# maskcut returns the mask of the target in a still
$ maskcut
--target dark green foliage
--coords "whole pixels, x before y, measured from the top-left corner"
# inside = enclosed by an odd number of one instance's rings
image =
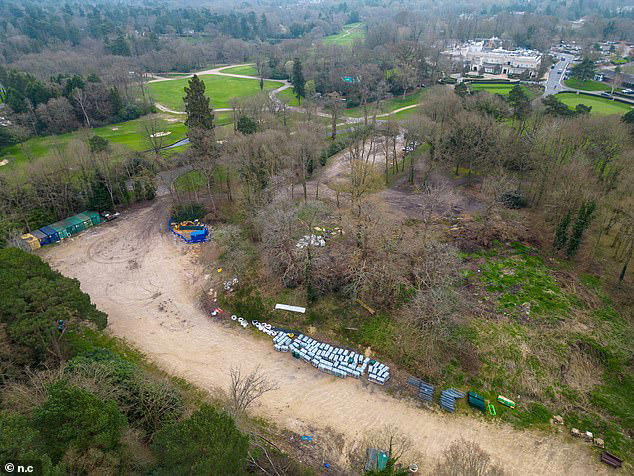
[[[81,291],[77,280],[67,278],[52,269],[38,257],[14,248],[0,249],[0,322],[5,324],[10,343],[15,346],[15,350],[33,366],[43,363],[52,347],[64,346],[66,335],[77,331],[83,323],[91,323],[99,329],[105,328],[108,318],[90,302],[90,297]],[[61,337],[55,327],[55,321],[62,318],[67,324],[67,331]]]
[[[554,245],[553,243],[554,248],[558,250],[562,249],[566,244],[568,237],[568,229],[572,216],[570,208],[564,216],[563,216],[558,225],[555,234]]]
[[[206,212],[204,208],[200,203],[191,203],[187,204],[177,205],[172,212],[172,219],[174,222],[200,220],[205,216]]]
[[[168,382],[149,378],[134,364],[111,351],[104,349],[97,349],[79,355],[68,362],[65,368],[65,372],[79,374],[89,378],[97,376],[106,384],[114,388],[110,393],[116,400],[120,408],[124,409],[129,422],[135,426],[141,428],[150,435],[157,431],[162,424],[175,421],[182,413],[184,405],[181,393]]]
[[[88,142],[91,152],[95,153],[100,152],[107,151],[109,144],[108,140],[97,135],[95,135],[88,139]]]
[[[623,115],[622,117],[622,121],[626,123],[634,126],[634,109],[631,110]]]
[[[323,150],[321,154],[319,159],[320,165],[325,166],[329,158],[339,152],[343,150],[351,143],[351,139],[347,136],[343,136],[339,135],[334,141],[330,142],[327,148]]]
[[[299,103],[301,104],[301,98],[305,97],[305,79],[303,74],[303,70],[301,61],[298,57],[293,60],[293,66],[292,73],[290,81],[293,86],[294,93],[297,98]]]
[[[92,192],[88,204],[91,209],[101,212],[113,209],[115,205],[106,184],[105,178],[98,172],[91,187]]]
[[[550,115],[557,116],[561,116],[566,117],[571,116],[575,113],[571,109],[554,95],[550,95],[542,99],[542,102],[546,108],[546,113]]]
[[[102,401],[93,394],[80,388],[71,386],[62,381],[58,381],[49,390],[48,400],[34,411],[33,424],[34,428],[38,430],[47,452],[55,462],[59,461],[66,451],[70,448],[74,448],[80,451],[84,451],[90,448],[96,448],[104,452],[115,451],[118,445],[121,432],[127,423],[125,418],[114,401]]]
[[[26,112],[29,108],[29,103],[34,109],[40,104],[45,103],[53,96],[53,92],[49,86],[30,74],[13,70],[6,70],[0,67],[0,83],[4,87],[3,100],[14,112],[19,113]]]
[[[531,101],[529,97],[519,83],[513,87],[509,93],[507,101],[511,106],[513,110],[513,114],[516,119],[522,119],[528,115],[531,109]]]
[[[0,126],[0,148],[16,144],[26,139],[25,135],[19,128],[11,127]]]
[[[585,115],[590,113],[592,109],[592,106],[587,106],[583,104],[577,104],[575,107],[575,114],[580,115]]]
[[[236,127],[238,131],[244,134],[254,134],[257,130],[257,123],[251,118],[247,116],[241,116],[238,120]]]
[[[516,190],[508,191],[501,194],[500,198],[500,202],[508,208],[513,209],[519,209],[524,208],[528,205],[528,201],[524,194]]]
[[[584,58],[581,62],[573,66],[570,74],[572,78],[578,79],[583,81],[586,80],[593,80],[596,68],[596,67],[593,61],[588,58]]]
[[[236,475],[245,474],[247,452],[249,443],[248,438],[237,429],[232,418],[227,414],[207,405],[203,405],[186,420],[166,426],[156,433],[153,442],[153,448],[159,459],[159,466],[155,473],[169,475],[198,475],[202,474],[225,475]]]
[[[54,468],[49,457],[39,443],[38,438],[38,432],[30,426],[30,422],[27,418],[21,415],[0,411],[0,463],[11,461],[20,460],[39,461],[42,466],[42,470],[43,474],[52,475],[61,475],[66,473],[62,468]]]
[[[184,89],[186,94],[184,98],[185,110],[187,114],[187,118],[184,124],[190,129],[200,129],[211,130],[214,126],[214,115],[210,103],[210,99],[205,96],[205,85],[203,81],[199,79],[195,74],[189,81],[187,86]]]
[[[464,82],[462,82],[455,85],[454,90],[455,94],[456,94],[461,97],[465,97],[469,94],[469,90],[467,86]]]
[[[108,45],[108,48],[113,55],[124,56],[131,56],[130,48],[126,40],[123,35],[119,35],[115,40]]]
[[[582,242],[583,235],[584,231],[588,228],[591,222],[596,205],[595,201],[590,201],[582,204],[578,212],[566,250],[566,254],[569,258],[575,256]]]

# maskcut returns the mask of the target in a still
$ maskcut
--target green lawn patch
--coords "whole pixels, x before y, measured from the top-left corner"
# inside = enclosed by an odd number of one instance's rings
[[[509,312],[513,315],[528,314],[531,319],[533,315],[552,315],[559,318],[564,318],[570,308],[570,301],[550,274],[542,259],[529,248],[517,243],[514,247],[515,252],[503,259],[488,259],[482,267],[480,278],[489,293],[496,293],[500,309]]]
[[[237,74],[241,75],[256,76],[257,72],[256,68],[252,65],[242,65],[240,66],[230,67],[219,70],[223,73]]]
[[[388,113],[406,106],[417,104],[421,101],[423,95],[424,89],[420,89],[405,96],[398,96],[382,101],[380,114]],[[364,114],[363,107],[360,106],[344,110],[344,115],[351,117],[363,117]]]
[[[211,99],[211,103],[214,108],[226,108],[230,107],[230,100],[234,98],[252,96],[256,95],[260,91],[259,80],[255,79],[237,78],[215,75],[203,75],[199,77],[205,82],[206,89],[206,93]],[[184,89],[189,79],[176,79],[178,80],[162,81],[148,84],[148,88],[155,101],[164,106],[175,111],[184,111],[183,97],[185,96]],[[264,81],[264,90],[275,89],[283,85],[282,83],[275,81]]]
[[[144,136],[143,129],[143,118],[109,125],[87,130],[82,130],[64,134],[41,137],[34,137],[22,143],[0,149],[0,157],[10,157],[15,159],[15,163],[0,168],[0,174],[4,170],[8,170],[11,166],[19,165],[32,159],[36,159],[46,156],[56,149],[63,149],[71,142],[96,135],[106,139],[111,143],[120,145],[134,151],[148,150],[149,146]],[[183,121],[185,116],[178,116],[178,122],[164,122],[164,130],[171,133],[163,140],[166,146],[185,138],[187,132]],[[232,122],[231,113],[224,112],[215,114],[215,122],[218,127]],[[179,151],[180,147],[175,149],[170,149],[171,152]]]
[[[505,96],[507,96],[515,85],[515,83],[504,84],[496,83],[486,84],[488,83],[473,83],[468,86],[473,91],[485,91],[491,94],[499,94]],[[536,97],[543,93],[543,88],[539,86],[533,87],[529,87],[525,85],[520,85],[524,91],[531,99]]]
[[[564,81],[564,84],[568,87],[581,90],[588,91],[611,91],[611,86],[607,84],[600,82],[592,80],[582,80],[571,78]]]
[[[323,44],[327,45],[350,46],[356,41],[365,39],[365,27],[364,23],[361,22],[344,25],[341,32],[337,34],[324,37],[323,40]]]
[[[606,115],[617,114],[621,115],[631,110],[631,106],[627,104],[611,100],[607,98],[597,97],[567,92],[565,92],[556,94],[556,97],[573,110],[577,104],[582,104],[592,107],[591,114],[602,115]]]
[[[207,183],[205,177],[198,171],[193,170],[182,175],[178,177],[173,183],[174,187],[177,191],[182,192],[193,193],[206,186]]]
[[[277,94],[278,98],[286,100],[287,104],[291,106],[298,106],[299,104],[292,87],[291,87],[284,90]]]

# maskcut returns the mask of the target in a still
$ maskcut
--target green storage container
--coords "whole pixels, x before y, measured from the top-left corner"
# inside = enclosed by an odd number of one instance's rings
[[[59,235],[60,240],[67,238],[70,236],[66,229],[66,226],[61,221],[50,225]]]
[[[86,211],[82,212],[82,214],[87,216],[91,219],[93,226],[96,225],[100,224],[102,221],[101,215],[99,213],[92,211]]]
[[[468,404],[471,406],[480,410],[484,413],[486,413],[486,405],[484,399],[479,395],[473,392],[468,392]]]
[[[73,235],[83,231],[84,227],[83,221],[75,216],[72,216],[62,221],[62,223],[65,227],[69,235]]]
[[[78,214],[74,216],[78,218],[83,222],[84,229],[86,229],[92,227],[93,225],[92,221],[90,217],[83,213]]]

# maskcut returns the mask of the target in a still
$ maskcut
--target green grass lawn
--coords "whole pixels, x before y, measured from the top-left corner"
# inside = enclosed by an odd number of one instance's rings
[[[198,171],[193,170],[176,178],[173,185],[177,191],[191,193],[197,191],[202,187],[206,186],[206,180],[204,176]]]
[[[343,26],[342,32],[337,34],[328,36],[323,38],[323,44],[327,45],[350,46],[357,40],[363,40],[365,37],[364,23],[360,22],[346,25]]]
[[[293,87],[291,87],[284,90],[277,94],[278,98],[283,99],[281,98],[285,99],[290,106],[299,106],[298,101],[293,91]]]
[[[407,119],[415,114],[418,109],[419,108],[413,107],[415,108],[412,108],[401,111],[400,111],[388,117],[393,118],[399,120],[403,120]]]
[[[599,97],[595,97],[584,95],[579,95],[569,92],[556,94],[556,97],[573,110],[577,104],[583,104],[587,106],[592,106],[591,114],[602,115],[618,114],[621,115],[631,110],[631,106],[605,98]]]
[[[226,108],[230,107],[230,100],[233,98],[251,96],[256,95],[260,90],[259,85],[259,81],[255,79],[235,78],[217,75],[204,75],[199,77],[204,81],[206,88],[206,93],[211,99],[212,104],[214,108]],[[183,97],[184,95],[184,87],[187,85],[188,79],[177,79],[177,80],[154,82],[147,85],[155,101],[168,108],[178,111],[184,111]],[[281,87],[282,83],[275,81],[264,81],[264,87],[266,90]]]
[[[226,73],[244,75],[253,76],[257,76],[257,72],[256,68],[252,65],[244,65],[240,66],[232,67],[221,69],[221,73]]]
[[[381,114],[388,113],[406,106],[417,104],[421,101],[424,90],[421,89],[413,93],[403,96],[397,96],[383,101],[381,105]],[[362,106],[352,108],[344,110],[344,115],[351,117],[363,117],[364,112]]]
[[[149,147],[143,135],[143,118],[86,130],[82,130],[64,134],[32,138],[22,143],[0,150],[0,157],[6,158],[11,157],[15,159],[15,164],[19,165],[29,160],[43,157],[50,153],[57,148],[64,148],[73,141],[97,135],[106,139],[111,143],[121,145],[135,151],[146,151]],[[186,128],[183,122],[184,117],[173,117],[179,122],[164,122],[165,126],[164,130],[171,133],[164,138],[165,145],[169,145],[186,137]],[[231,113],[217,113],[215,117],[216,126],[221,126],[232,122]],[[8,165],[0,169],[8,169],[12,165]],[[179,147],[170,151],[179,151]],[[162,117],[170,117],[162,113]]]
[[[470,84],[469,87],[472,91],[485,91],[491,94],[499,94],[504,96],[508,95],[511,89],[516,85],[512,83],[508,84],[493,84],[480,83],[476,84]],[[543,88],[539,87],[529,87],[521,84],[522,89],[528,94],[531,99],[543,93]]]
[[[600,82],[592,80],[580,80],[573,78],[564,81],[564,84],[568,87],[585,91],[611,91],[611,86],[605,83]]]

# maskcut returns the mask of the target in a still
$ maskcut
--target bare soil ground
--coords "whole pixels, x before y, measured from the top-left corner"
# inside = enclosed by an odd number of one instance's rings
[[[77,279],[99,308],[109,314],[109,332],[127,340],[165,370],[214,393],[229,385],[229,367],[237,365],[247,371],[259,365],[279,383],[279,389],[264,396],[253,411],[278,427],[297,434],[313,434],[313,444],[322,446],[325,460],[349,468],[348,454],[361,449],[360,442],[370,433],[379,431],[387,424],[396,426],[414,442],[416,448],[424,457],[417,461],[422,468],[431,468],[450,442],[462,437],[477,441],[512,474],[521,475],[567,474],[582,475],[607,473],[588,446],[565,435],[515,430],[506,425],[487,423],[484,418],[444,414],[437,410],[425,409],[415,402],[391,397],[383,387],[352,379],[341,380],[319,372],[311,366],[274,351],[270,339],[256,336],[249,331],[211,320],[197,305],[202,278],[194,265],[195,247],[212,245],[184,245],[166,230],[166,199],[158,199],[150,205],[125,212],[119,220],[92,229],[59,245],[42,250],[42,257],[63,274]]]

